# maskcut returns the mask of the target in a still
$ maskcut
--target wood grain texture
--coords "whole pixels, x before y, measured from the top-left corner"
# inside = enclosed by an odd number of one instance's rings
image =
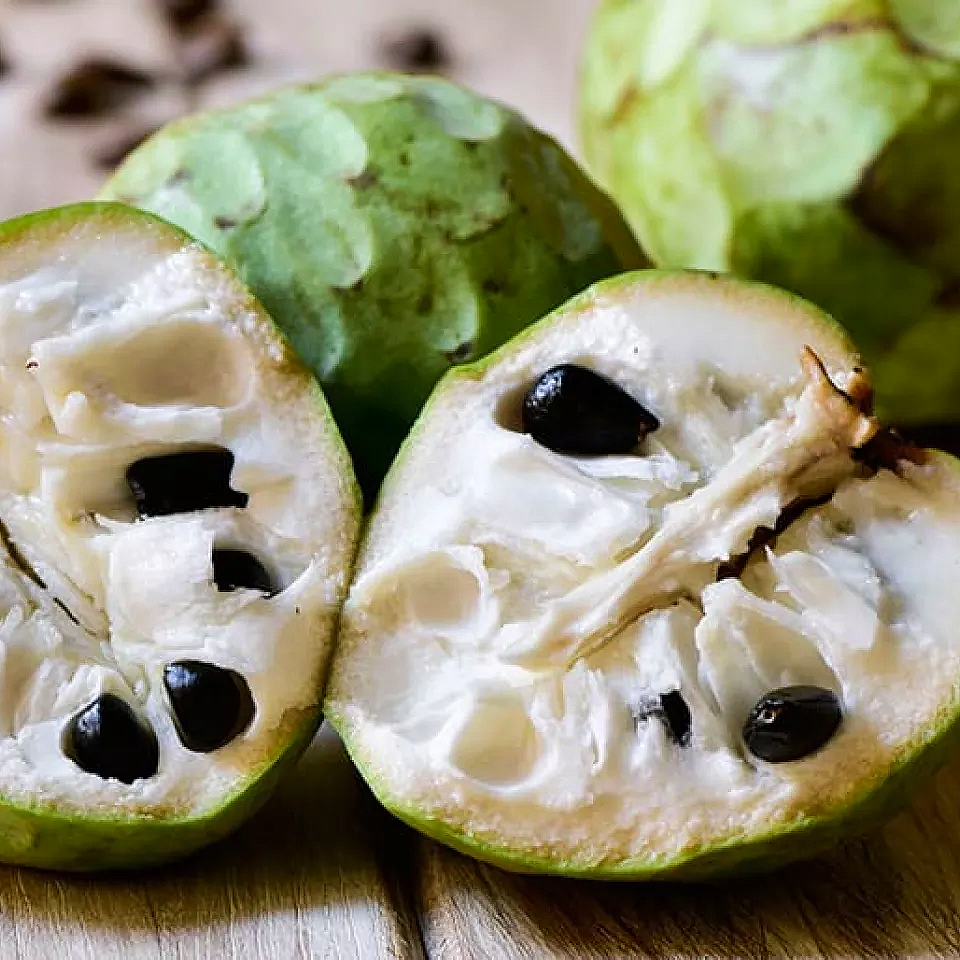
[[[919,794],[911,807],[881,830],[841,848],[832,855],[765,876],[706,885],[594,883],[512,875],[469,860],[428,840],[420,844],[417,895],[424,941],[430,956],[442,960],[499,960],[503,958],[661,958],[672,957],[765,958],[784,957],[960,957],[960,758]]]
[[[401,875],[407,838],[367,794],[333,734],[324,730],[267,807],[236,835],[181,864],[130,876],[82,877],[0,867],[0,957],[33,960],[106,960],[229,957],[293,960],[297,958],[418,958],[421,954],[418,928],[403,891],[411,888]]]

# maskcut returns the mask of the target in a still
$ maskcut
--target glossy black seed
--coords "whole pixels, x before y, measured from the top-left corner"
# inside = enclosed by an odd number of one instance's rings
[[[689,743],[691,732],[691,714],[688,706],[678,690],[674,690],[663,694],[660,698],[664,721],[672,739],[679,745],[684,746]]]
[[[794,761],[812,754],[826,743],[836,731],[842,721],[842,711],[838,698],[832,691],[814,686],[793,686],[770,691],[760,700],[750,713],[743,727],[742,735],[747,748],[760,759],[773,763]]]
[[[644,704],[633,713],[636,724],[652,718],[661,721],[671,740],[679,746],[688,746],[691,737],[692,717],[687,704],[679,690],[671,690]]]
[[[245,507],[249,499],[248,495],[231,489],[229,481],[234,462],[234,455],[229,450],[204,450],[178,453],[144,458],[131,465],[126,472],[126,480],[135,499],[139,517],[161,516],[219,507]]]
[[[268,572],[255,557],[244,551],[224,549],[214,549],[213,556],[214,582],[220,592],[228,592],[241,588],[258,590],[272,597],[277,591]]]
[[[556,452],[575,455],[620,454],[630,452],[651,432],[659,428],[660,420],[613,381],[589,369],[572,364],[563,364],[547,370],[527,392],[523,400],[522,415],[523,430],[539,443]]]
[[[65,754],[85,771],[105,779],[115,779],[129,784],[140,778],[149,778],[157,773],[159,761],[159,745],[153,730],[135,714],[133,710],[122,698],[108,693],[99,697],[70,720],[65,729],[62,743]]]
[[[214,751],[229,743],[249,726],[255,711],[253,699],[247,681],[236,671],[196,660],[183,660],[166,665],[164,672],[164,684],[170,703],[177,732],[184,746],[194,752],[206,753]]]

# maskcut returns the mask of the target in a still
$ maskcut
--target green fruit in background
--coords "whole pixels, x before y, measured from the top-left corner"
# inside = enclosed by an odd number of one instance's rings
[[[808,303],[774,288],[704,273],[648,271],[603,281],[479,362],[450,372],[437,386],[388,475],[368,525],[344,611],[323,709],[374,792],[395,815],[454,848],[513,870],[616,879],[696,878],[769,868],[819,852],[889,814],[955,750],[960,736],[960,659],[956,573],[960,565],[960,462],[944,454],[908,450],[864,411],[871,393],[858,356],[838,325]]]
[[[120,204],[82,204],[23,217],[0,226],[0,768],[0,861],[67,870],[126,868],[174,859],[226,835],[255,811],[310,741],[320,721],[320,700],[342,597],[349,579],[360,519],[359,493],[344,446],[316,381],[234,273],[196,242],[155,217]]]
[[[182,226],[234,265],[320,379],[353,458],[364,492],[371,497],[432,386],[451,365],[478,358],[594,280],[647,263],[616,210],[558,145],[511,111],[444,80],[381,75],[338,76],[316,86],[282,90],[264,99],[176,122],[135,151],[106,186],[102,196],[142,206]]]
[[[591,170],[618,200],[651,256],[661,264],[728,270],[783,286],[821,304],[852,332],[874,374],[880,412],[902,423],[960,420],[960,6],[953,0],[791,0],[606,0],[595,15],[584,58],[581,92],[581,140]]]

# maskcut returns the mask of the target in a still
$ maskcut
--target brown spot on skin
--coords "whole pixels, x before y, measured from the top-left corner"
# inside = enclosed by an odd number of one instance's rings
[[[58,79],[46,100],[43,111],[48,118],[57,119],[97,116],[119,109],[154,85],[154,80],[150,75],[138,69],[119,62],[102,58],[92,58],[75,65]]]
[[[416,306],[416,310],[419,315],[425,315],[431,312],[434,306],[434,299],[432,293],[428,292],[422,295],[418,300]]]
[[[385,40],[380,45],[382,58],[390,67],[404,72],[419,73],[438,73],[450,67],[452,59],[445,43],[441,36],[429,28],[417,27],[399,35]]]
[[[486,278],[481,285],[484,292],[494,295],[502,293],[503,289],[503,285],[497,280],[493,278]]]
[[[901,48],[906,52],[914,55],[932,53],[932,51],[927,51],[914,39],[905,33],[896,19],[880,16],[874,16],[854,21],[840,20],[828,23],[801,37],[798,42],[803,43],[813,43],[823,39],[873,32],[885,32],[894,36]]]
[[[368,167],[357,176],[348,179],[349,184],[357,189],[361,190],[370,188],[379,184],[379,179],[375,170]]]
[[[214,217],[214,223],[217,228],[225,230],[233,228],[238,225],[238,221],[232,218],[220,215]]]
[[[473,354],[474,346],[473,341],[465,341],[457,346],[454,350],[445,352],[445,356],[450,363],[454,365],[461,364],[471,359]]]
[[[192,178],[191,172],[183,168],[179,168],[171,175],[166,184],[166,186],[174,186],[188,181]]]
[[[411,163],[411,159],[408,152],[402,151],[398,157],[398,161],[402,167],[409,167]]]

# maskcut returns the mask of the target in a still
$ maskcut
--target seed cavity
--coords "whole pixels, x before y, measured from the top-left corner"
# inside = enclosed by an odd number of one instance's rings
[[[525,394],[522,407],[522,429],[540,444],[557,453],[576,455],[605,455],[629,453],[661,424],[659,419],[611,379],[586,368],[573,364],[563,364],[548,369]]]
[[[179,738],[188,750],[200,753],[209,753],[221,748],[239,736],[249,725],[255,713],[254,703],[247,680],[236,671],[197,660],[183,660],[168,664],[164,670],[164,683]]]
[[[234,463],[234,455],[228,449],[183,452],[144,458],[135,462],[126,470],[126,481],[135,499],[138,515],[142,518],[177,514],[212,508],[231,507],[246,507],[250,496],[230,488],[230,476]]]
[[[85,772],[107,779],[115,779],[127,784],[154,776],[159,767],[159,747],[156,735],[146,722],[141,720],[126,702],[114,694],[106,693],[99,697],[70,720],[64,730],[62,748],[65,754]]]
[[[842,711],[838,698],[832,691],[816,686],[792,686],[776,689],[765,694],[751,711],[743,727],[743,740],[750,752],[762,760],[772,763],[796,761],[810,755],[819,749],[834,735],[842,720]]]
[[[662,694],[638,706],[633,713],[635,726],[652,718],[660,721],[673,742],[682,747],[689,745],[692,731],[692,718],[690,710],[680,691],[675,689]]]
[[[244,551],[228,549],[214,549],[213,556],[214,581],[219,591],[230,592],[239,589],[256,590],[273,597],[278,592],[269,573],[255,557]]]

